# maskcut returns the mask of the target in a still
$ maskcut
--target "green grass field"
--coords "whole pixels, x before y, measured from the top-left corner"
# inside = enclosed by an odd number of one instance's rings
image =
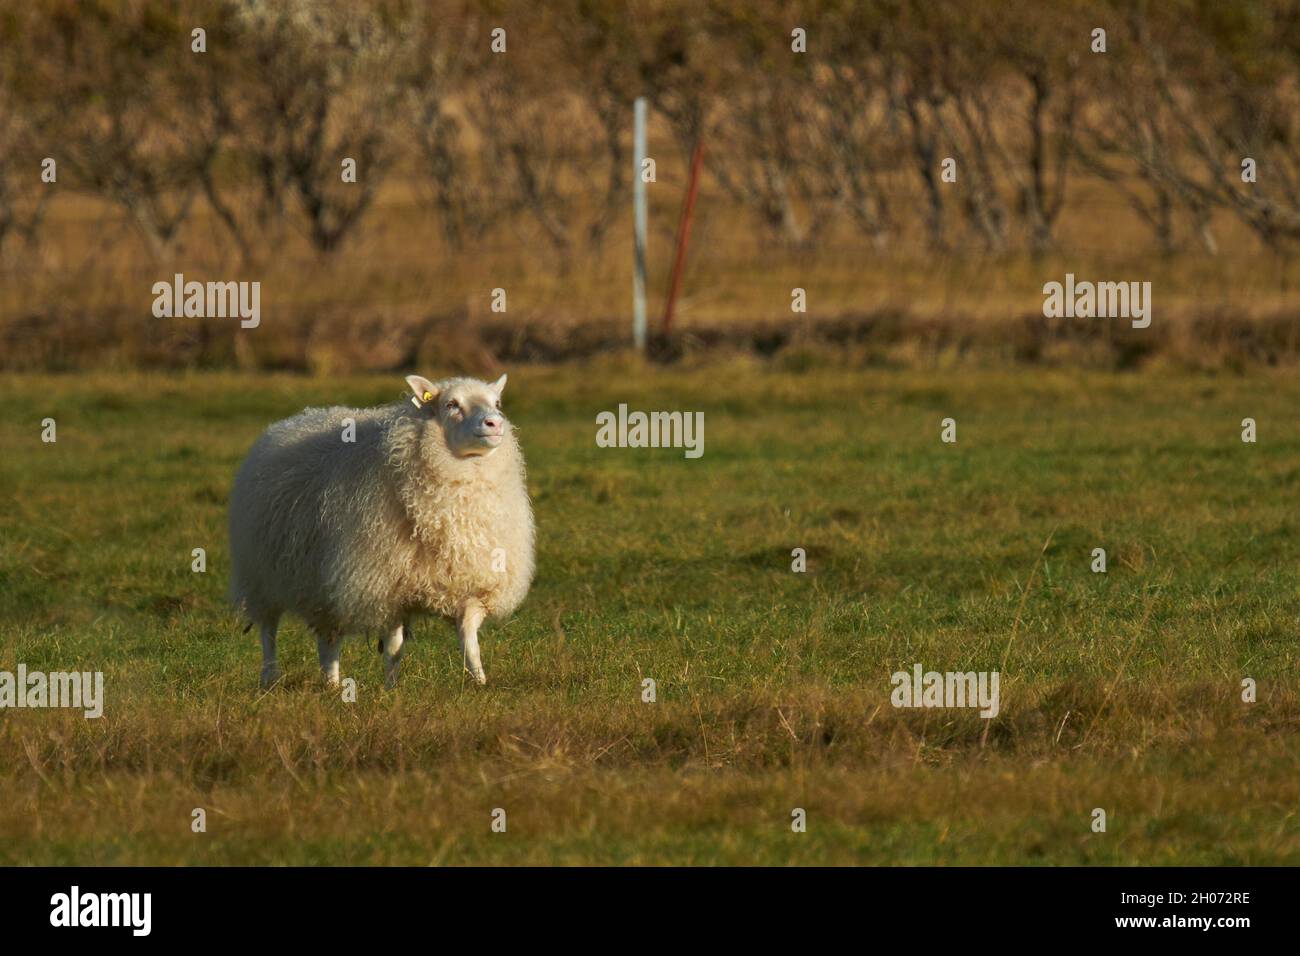
[[[323,378],[230,375],[10,376],[0,381],[0,670],[103,670],[107,697],[101,720],[64,710],[0,710],[0,864],[576,864],[1249,864],[1300,863],[1299,521],[1300,379],[1290,370],[1231,377],[1155,370],[1128,374],[1042,370],[780,370],[745,360],[663,370],[610,358],[584,367],[513,368],[505,402],[526,452],[539,534],[539,577],[518,615],[483,632],[487,688],[466,683],[452,629],[440,621],[417,624],[399,688],[385,692],[373,641],[349,640],[341,668],[360,688],[355,704],[319,688],[314,641],[296,620],[281,630],[282,686],[259,691],[260,648],[227,607],[225,503],[237,463],[264,426],[309,404],[372,404],[402,397],[401,377]],[[990,722],[967,710],[901,710],[890,706],[890,674],[918,663],[935,670],[1001,670],[1002,711]],[[594,416],[618,406],[705,412],[705,456],[694,461],[673,450],[597,449]],[[942,418],[957,419],[958,443],[940,442]],[[1107,549],[1109,572],[1091,573],[1092,548]],[[1258,443],[1241,442],[1242,418],[1258,421]],[[807,549],[808,573],[790,571],[794,547]],[[807,833],[791,832],[794,807],[807,809]],[[644,677],[657,680],[658,702],[641,702]],[[57,443],[40,441],[45,417],[57,420]],[[1258,682],[1258,702],[1241,701],[1244,677]],[[207,573],[190,570],[196,547],[207,549]],[[206,809],[207,832],[191,832],[193,809]],[[496,807],[507,810],[507,832],[491,832]],[[1096,807],[1107,810],[1107,832],[1090,829]]]

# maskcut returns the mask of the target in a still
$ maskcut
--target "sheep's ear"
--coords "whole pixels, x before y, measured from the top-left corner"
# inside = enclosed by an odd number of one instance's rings
[[[508,376],[504,373],[500,378],[490,385],[491,390],[499,397],[502,393],[506,384]]]
[[[438,393],[438,388],[426,378],[416,375],[406,376],[406,381],[413,393],[418,404],[424,404],[436,400]]]

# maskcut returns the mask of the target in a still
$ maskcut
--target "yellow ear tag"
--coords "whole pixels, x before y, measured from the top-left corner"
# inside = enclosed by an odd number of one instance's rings
[[[425,391],[423,394],[422,399],[424,402],[428,402],[432,400],[433,396],[430,391]]]

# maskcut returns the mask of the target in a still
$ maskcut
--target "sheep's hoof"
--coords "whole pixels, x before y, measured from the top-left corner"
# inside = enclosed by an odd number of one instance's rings
[[[481,672],[472,675],[476,684],[480,686],[485,686],[487,682],[487,678],[485,673]]]
[[[282,675],[277,668],[272,670],[263,670],[260,679],[260,687],[263,689],[269,689],[281,680]]]

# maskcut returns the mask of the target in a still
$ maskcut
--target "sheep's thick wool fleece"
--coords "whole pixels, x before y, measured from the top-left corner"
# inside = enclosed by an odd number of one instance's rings
[[[492,616],[506,616],[522,603],[534,571],[534,527],[526,488],[523,459],[511,427],[502,445],[485,457],[457,458],[448,450],[439,427],[407,402],[371,409],[313,408],[271,426],[254,446],[236,478],[231,500],[232,598],[256,623],[282,611],[295,611],[320,633],[387,633],[418,610],[453,618],[468,600],[477,599]],[[355,443],[341,440],[349,417],[355,421]]]

